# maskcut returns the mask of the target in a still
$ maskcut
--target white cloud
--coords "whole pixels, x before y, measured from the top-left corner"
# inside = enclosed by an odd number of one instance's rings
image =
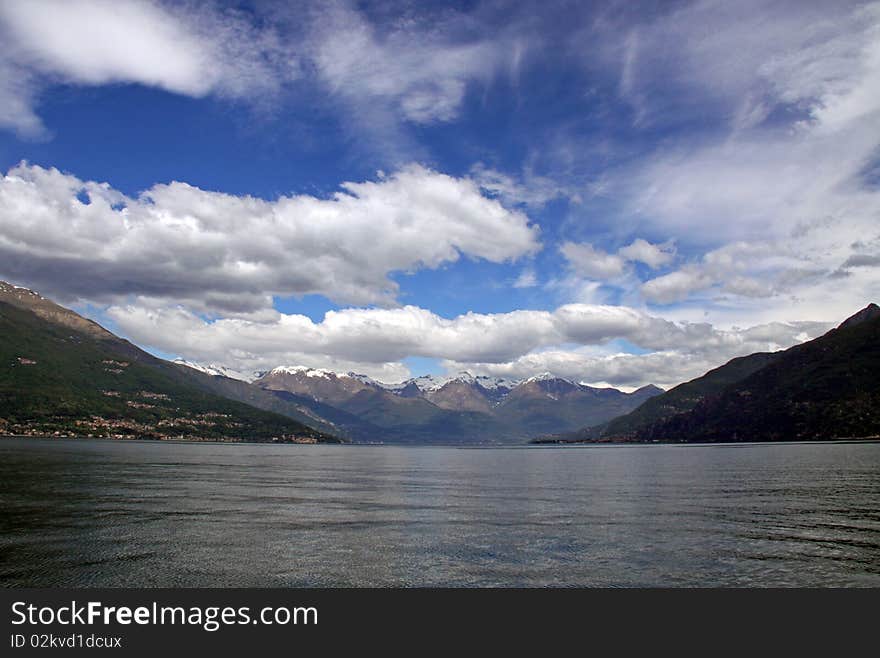
[[[527,268],[522,270],[513,284],[513,288],[531,288],[538,285],[537,277],[535,272],[532,268]]]
[[[496,200],[485,198],[472,180],[447,176],[414,164],[378,181],[341,184],[342,190],[327,200],[301,194],[270,201],[201,190],[184,183],[159,184],[130,199],[106,185],[90,182],[50,169],[21,164],[0,180],[0,274],[65,299],[113,300],[128,295],[138,295],[231,312],[249,312],[271,306],[271,295],[321,294],[338,301],[354,303],[392,303],[398,287],[389,274],[442,266],[464,255],[496,262],[512,260],[538,250],[538,230],[523,213],[507,210]],[[84,191],[91,199],[87,204],[76,197]]]
[[[640,262],[645,264],[654,270],[670,263],[674,260],[676,251],[673,243],[653,244],[643,239],[638,238],[629,245],[620,249],[617,254],[631,262]]]
[[[703,311],[749,320],[784,317],[793,305],[816,317],[837,317],[880,296],[878,277],[843,264],[866,253],[853,245],[875,234],[880,212],[880,191],[864,175],[876,166],[880,143],[880,3],[718,2],[709,0],[680,5],[635,28],[628,39],[621,39],[616,23],[596,24],[595,41],[618,57],[621,94],[634,105],[636,129],[691,125],[687,138],[663,142],[663,146],[603,175],[606,197],[622,200],[618,212],[608,218],[621,233],[637,228],[648,235],[674,237],[683,265],[640,286],[645,300],[667,304],[686,300]]]
[[[573,190],[566,188],[549,178],[537,175],[530,170],[526,170],[519,181],[512,176],[488,167],[481,163],[477,163],[470,170],[471,177],[488,193],[508,204],[515,205],[521,204],[533,207],[540,207],[555,199],[565,197],[577,203],[581,201],[580,196]]]
[[[651,301],[666,304],[686,299],[693,292],[703,290],[713,285],[713,279],[709,277],[695,268],[686,268],[655,278],[643,284],[641,290],[644,297]]]
[[[619,276],[624,272],[625,259],[617,255],[610,254],[601,250],[588,243],[564,242],[559,249],[575,273],[580,276],[597,279],[607,279]]]
[[[865,72],[863,55],[876,44],[877,3],[843,1],[831,3],[784,0],[772,3],[753,0],[731,3],[714,0],[699,0],[679,5],[633,27],[625,26],[626,36],[621,40],[619,24],[597,21],[600,31],[593,39],[618,58],[621,94],[634,103],[641,123],[667,121],[674,110],[684,107],[710,109],[735,129],[750,129],[766,120],[779,104],[819,103],[836,115],[856,116],[866,103],[852,100],[842,104],[836,100],[852,91],[851,81]],[[846,112],[841,108],[860,108]]]
[[[0,75],[0,105],[7,106],[0,113],[0,124],[32,137],[45,132],[33,109],[34,98],[42,86],[57,82],[89,86],[119,83],[135,83],[195,97],[213,94],[259,102],[279,89],[280,82],[297,77],[296,57],[269,29],[257,29],[239,14],[215,11],[211,6],[172,5],[140,0],[10,0],[0,3],[0,33],[5,43]]]
[[[562,376],[632,385],[654,381],[667,384],[686,376],[695,376],[733,356],[785,347],[820,334],[829,327],[824,323],[778,323],[743,329],[720,330],[705,323],[676,323],[626,307],[579,304],[569,304],[552,311],[517,311],[499,314],[468,313],[448,320],[414,305],[392,309],[350,309],[328,312],[320,323],[303,316],[271,313],[260,320],[233,318],[208,321],[183,308],[151,307],[142,302],[111,308],[108,313],[120,329],[137,342],[196,361],[217,362],[244,372],[278,366],[303,364],[363,371],[381,379],[404,368],[401,360],[413,356],[445,359],[450,368],[468,368],[482,372],[526,376],[547,370]],[[659,355],[636,358],[613,357],[595,350],[615,339],[623,339]],[[661,363],[676,363],[665,375],[661,373]],[[653,363],[653,369],[639,369],[638,363]]]
[[[404,119],[417,123],[448,121],[456,117],[468,84],[473,81],[486,81],[510,55],[500,42],[489,39],[456,39],[454,25],[444,24],[420,25],[414,21],[399,21],[381,31],[362,14],[344,5],[331,3],[319,13],[310,37],[309,49],[320,79],[338,96],[361,107],[375,111],[376,103],[386,103]]]
[[[97,85],[122,81],[134,81],[180,93],[197,96],[207,93],[215,81],[209,73],[211,63],[203,43],[196,38],[168,12],[151,3],[143,2],[104,2],[73,0],[10,0],[3,3],[0,15],[19,55],[40,69],[81,84]]]
[[[787,244],[776,241],[750,242],[738,241],[705,253],[698,262],[687,264],[678,270],[645,282],[641,287],[641,294],[649,301],[667,304],[684,300],[696,293],[712,289],[715,293],[726,292],[743,297],[764,298],[787,293],[797,286],[823,279],[828,270],[816,269],[815,260],[797,252],[793,244]]]
[[[33,109],[36,86],[30,74],[21,70],[11,62],[0,59],[0,128],[6,128],[16,131],[19,135],[34,139],[45,139],[48,134],[42,122]]]
[[[675,248],[672,242],[661,244],[653,244],[640,238],[628,245],[619,249],[616,254],[609,253],[588,243],[565,242],[561,245],[560,250],[574,276],[602,281],[617,279],[620,286],[625,287],[636,281],[632,269],[627,267],[628,262],[643,262],[654,270],[673,261],[675,257]],[[576,278],[569,283],[577,284]]]
[[[309,95],[312,101],[331,101],[343,115],[340,125],[356,143],[364,143],[394,164],[427,157],[402,126],[455,120],[468,90],[476,84],[486,84],[499,74],[515,75],[529,49],[527,37],[477,30],[470,14],[446,9],[403,13],[390,20],[376,20],[352,4],[343,2],[307,2],[288,7],[276,2],[239,10],[222,3],[179,3],[157,0],[11,0],[0,4],[0,40],[5,44],[0,59],[0,126],[30,138],[45,138],[51,135],[38,116],[37,105],[43,91],[55,84],[79,85],[138,84],[198,98],[209,96],[230,99],[278,112],[285,101]]]
[[[472,373],[515,379],[525,378],[543,372],[550,372],[573,381],[607,385],[630,390],[650,383],[661,387],[668,388],[703,374],[710,369],[719,366],[725,357],[719,353],[714,359],[704,354],[694,355],[675,351],[655,352],[641,355],[621,353],[598,355],[578,350],[550,350],[528,354],[508,363],[497,364],[485,363],[466,363],[450,361],[444,364],[450,372],[465,370]]]

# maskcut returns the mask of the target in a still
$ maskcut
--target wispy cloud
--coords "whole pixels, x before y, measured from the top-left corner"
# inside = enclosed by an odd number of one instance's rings
[[[407,120],[417,123],[447,121],[456,117],[468,84],[475,80],[487,80],[501,61],[503,52],[498,43],[484,37],[463,39],[449,26],[407,23],[387,26],[381,31],[362,14],[346,4],[330,3],[315,15],[309,46],[319,77],[328,86],[332,93],[357,105],[383,103]]]
[[[879,294],[876,279],[853,270],[843,290],[831,275],[857,254],[851,245],[874,232],[880,213],[880,194],[862,176],[875,164],[880,148],[880,37],[880,3],[731,3],[704,1],[679,5],[636,25],[623,42],[603,24],[593,31],[600,48],[618,58],[620,92],[642,115],[634,130],[639,134],[674,131],[675,140],[651,141],[643,154],[603,173],[604,194],[618,205],[610,220],[650,235],[675,239],[681,266],[638,285],[647,300],[665,304],[698,299],[700,307],[730,310],[735,307],[752,318],[772,310],[781,315],[793,302],[805,310],[838,314]]]

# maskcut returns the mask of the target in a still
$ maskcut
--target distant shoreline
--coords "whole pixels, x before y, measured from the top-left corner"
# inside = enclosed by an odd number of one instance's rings
[[[747,444],[749,445],[798,444],[827,443],[880,443],[880,434],[862,437],[835,437],[816,439],[800,439],[765,441],[675,441],[671,440],[663,441],[612,441],[590,440],[555,440],[551,439],[530,441],[528,445],[539,446],[555,446],[614,445],[618,446],[629,445],[635,446],[662,445],[733,445]]]
[[[0,434],[0,440],[7,439],[24,439],[64,441],[97,441],[123,443],[138,442],[158,444],[194,444],[233,445],[239,444],[280,446],[285,445],[350,445],[343,442],[323,442],[265,441],[233,440],[203,439],[190,440],[177,438],[171,439],[163,439],[144,437],[119,438],[113,437],[79,436],[30,435]]]
[[[21,439],[45,441],[96,441],[112,443],[140,443],[186,445],[197,445],[202,444],[217,445],[288,446],[337,446],[363,448],[368,447],[411,448],[501,449],[583,448],[627,448],[650,447],[726,447],[788,445],[875,444],[880,443],[880,436],[830,439],[801,440],[715,442],[602,442],[581,441],[575,442],[551,441],[536,443],[531,442],[506,444],[488,443],[419,443],[304,443],[236,440],[232,441],[214,440],[197,440],[134,438],[90,437],[40,435],[22,435],[0,434],[0,440],[9,439]]]

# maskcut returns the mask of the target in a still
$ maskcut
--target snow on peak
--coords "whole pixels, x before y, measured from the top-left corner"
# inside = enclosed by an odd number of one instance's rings
[[[451,382],[461,382],[470,384],[474,384],[475,378],[469,373],[465,372],[461,372],[453,376],[441,376],[428,374],[415,378],[403,382],[403,386],[413,382],[421,391],[435,391],[440,389]]]
[[[422,392],[429,392],[438,390],[452,382],[459,382],[471,385],[478,385],[488,390],[497,390],[503,388],[513,389],[518,382],[502,378],[485,375],[474,375],[466,371],[462,371],[454,375],[436,375],[428,374],[406,380],[395,385],[384,385],[388,390],[399,391],[412,384],[416,385]]]
[[[14,292],[20,299],[22,295],[26,295],[40,299],[44,299],[44,297],[38,293],[30,289],[5,282],[6,281],[0,281],[0,292],[10,293]]]
[[[364,384],[381,387],[386,386],[366,375],[361,373],[349,372],[343,375],[340,375],[360,382]]]
[[[173,362],[213,376],[221,376],[242,381],[249,382],[253,381],[255,376],[242,373],[218,364],[201,364],[185,360],[186,359],[178,358]]]
[[[558,380],[576,386],[580,385],[571,380],[546,372],[521,380],[482,374],[475,375],[467,371],[461,371],[452,375],[427,374],[391,384],[378,381],[365,374],[354,372],[338,372],[327,369],[304,366],[279,366],[266,373],[256,373],[254,380],[269,374],[287,374],[318,378],[345,378],[354,380],[366,385],[372,386],[396,393],[403,391],[407,387],[413,385],[423,392],[434,392],[453,382],[458,382],[470,385],[477,385],[489,391],[504,393],[524,383]]]
[[[384,386],[370,377],[364,374],[352,372],[343,373],[321,368],[313,368],[306,366],[280,366],[271,370],[268,374],[288,374],[295,375],[300,374],[312,378],[323,378],[327,379],[336,378],[346,378],[355,380],[367,385],[380,386]]]
[[[413,384],[423,391],[432,391],[437,390],[447,383],[450,378],[428,374],[412,378],[396,384],[386,386],[387,390],[397,391],[401,390],[411,384]]]
[[[479,375],[475,377],[476,383],[488,390],[496,390],[502,388],[512,389],[518,385],[519,381],[486,375]]]
[[[569,380],[555,375],[547,371],[546,371],[537,375],[530,377],[522,382],[523,383],[539,382],[543,381],[558,380],[575,385],[574,383]]]
[[[327,369],[312,368],[307,366],[279,366],[271,370],[268,374],[289,374],[291,375],[302,374],[308,377],[321,378],[326,378],[328,379],[337,374]]]

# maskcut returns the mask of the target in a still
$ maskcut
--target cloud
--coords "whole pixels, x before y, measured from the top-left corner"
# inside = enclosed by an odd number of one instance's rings
[[[606,253],[600,249],[595,248],[592,244],[584,243],[565,242],[561,245],[560,250],[574,272],[580,276],[596,279],[607,279],[619,276],[624,272],[625,260],[620,256]]]
[[[687,264],[680,269],[647,281],[641,287],[641,292],[646,300],[663,304],[668,304],[686,299],[694,293],[711,289],[744,297],[763,298],[788,292],[800,284],[813,281],[828,273],[822,269],[810,269],[814,262],[791,246],[773,241],[753,242],[738,241],[705,253],[698,262]]]
[[[457,116],[468,85],[473,81],[486,81],[510,55],[499,41],[481,37],[464,37],[456,23],[460,17],[454,14],[434,16],[431,21],[401,20],[379,28],[359,12],[344,4],[330,3],[317,14],[310,36],[309,50],[319,78],[333,94],[359,107],[366,107],[381,103],[404,119],[419,124],[449,121]]]
[[[196,38],[168,12],[151,3],[141,2],[106,2],[13,0],[4,3],[0,14],[8,35],[13,39],[18,55],[38,68],[77,83],[95,85],[126,81],[134,81],[188,95],[201,96],[208,92],[215,81],[208,73],[210,62],[203,43]]]
[[[614,279],[627,273],[627,262],[643,262],[654,270],[671,262],[675,259],[675,247],[671,242],[660,244],[653,244],[640,238],[628,245],[619,249],[616,254],[608,253],[588,243],[563,242],[560,249],[573,273],[577,276],[601,280]]]
[[[300,364],[342,367],[375,375],[379,371],[400,372],[403,359],[412,356],[444,359],[449,367],[525,376],[548,370],[559,375],[625,383],[669,382],[683,375],[695,375],[736,355],[785,347],[820,334],[830,326],[825,323],[773,323],[745,329],[718,329],[706,323],[676,323],[626,307],[580,304],[569,304],[552,311],[518,311],[496,314],[467,313],[448,320],[415,305],[391,309],[348,309],[328,312],[320,323],[302,315],[269,313],[263,319],[229,318],[209,321],[183,308],[153,307],[141,300],[134,304],[112,307],[107,314],[126,335],[140,343],[196,361],[220,363],[241,371]],[[600,376],[584,367],[584,347],[606,346],[620,338],[649,351],[673,354],[654,358],[653,364],[674,357],[680,365],[661,377],[658,370],[638,372],[639,359],[617,361],[618,374],[614,373],[610,362]],[[598,357],[594,348],[589,358]]]
[[[842,263],[865,256],[852,245],[875,233],[880,210],[880,190],[871,179],[880,149],[880,2],[779,3],[701,1],[677,5],[622,31],[619,23],[597,21],[591,29],[606,64],[616,56],[620,96],[633,104],[633,132],[648,138],[658,130],[676,137],[660,142],[648,139],[645,152],[603,172],[604,198],[614,199],[616,211],[607,214],[610,229],[674,238],[681,266],[640,285],[641,295],[650,302],[668,304],[687,301],[702,310],[749,318],[783,316],[791,304],[822,317],[840,315],[877,297],[880,287],[868,267],[840,267]],[[847,286],[839,286],[839,276],[848,273]]]
[[[618,255],[626,259],[627,261],[644,263],[654,270],[668,264],[674,260],[676,251],[673,243],[655,244],[650,243],[643,239],[639,238],[627,246],[622,248],[618,251]]]
[[[123,83],[141,84],[192,97],[201,97],[211,94],[257,102],[278,91],[280,84],[299,75],[295,55],[285,48],[271,29],[257,29],[242,13],[216,11],[212,6],[172,5],[142,0],[10,0],[0,4],[0,35],[4,40],[3,62],[0,66],[0,105],[7,106],[0,114],[0,124],[27,136],[38,136],[46,131],[32,109],[34,100],[42,86],[58,82],[87,86]]]
[[[651,301],[665,304],[683,300],[693,292],[711,287],[714,283],[713,279],[695,268],[685,268],[653,279],[643,284],[641,290],[644,297]]]
[[[633,389],[650,383],[667,388],[701,375],[710,369],[719,365],[724,357],[720,354],[714,359],[703,354],[695,355],[673,351],[637,355],[624,353],[598,355],[578,350],[550,350],[525,355],[511,362],[502,364],[445,362],[444,366],[451,372],[465,370],[472,373],[515,379],[527,378],[538,373],[550,372],[557,376],[596,386],[609,385],[625,389]]]
[[[340,114],[339,127],[353,144],[366,147],[371,155],[381,154],[388,167],[429,157],[407,126],[449,122],[458,118],[467,93],[477,85],[486,85],[499,75],[516,76],[529,49],[530,36],[483,25],[471,13],[444,8],[394,11],[376,10],[344,2],[263,3],[237,8],[226,3],[177,3],[166,0],[11,0],[0,4],[0,40],[5,45],[0,60],[0,127],[31,139],[48,139],[52,133],[39,118],[39,98],[54,85],[94,86],[116,84],[137,84],[195,98],[224,99],[260,110],[259,115],[275,115],[304,106]]]
[[[835,3],[786,1],[768,3],[757,0],[729,3],[712,0],[699,0],[673,5],[649,19],[626,25],[611,21],[595,21],[593,42],[612,61],[617,58],[620,94],[634,105],[638,125],[672,123],[702,114],[703,121],[717,119],[736,130],[753,128],[771,118],[775,109],[781,105],[796,109],[803,102],[808,112],[853,118],[866,106],[862,95],[840,104],[841,97],[852,89],[851,80],[864,73],[864,54],[876,39],[877,4],[843,0]]]
[[[454,178],[414,164],[376,181],[341,184],[341,191],[326,199],[305,195],[285,196],[273,201],[206,191],[183,183],[158,184],[131,199],[104,183],[87,182],[55,170],[21,163],[0,180],[0,274],[65,299],[112,301],[131,294],[189,304],[201,309],[246,312],[271,307],[271,295],[321,294],[333,300],[350,303],[393,303],[398,288],[390,274],[440,266],[466,256],[498,263],[533,253],[539,248],[538,231],[521,212],[508,210],[496,200],[486,198],[469,178]]]
[[[862,254],[854,254],[845,261],[842,266],[843,268],[856,267],[880,267],[880,255]]]
[[[537,277],[535,272],[532,268],[527,268],[522,270],[513,284],[513,288],[531,288],[538,285]]]
[[[10,129],[25,137],[33,139],[44,139],[49,135],[42,122],[33,109],[37,86],[29,72],[20,70],[13,62],[0,60],[0,128]]]
[[[494,169],[486,167],[483,163],[478,163],[470,169],[470,175],[486,192],[510,205],[524,205],[537,208],[542,206],[555,199],[562,198],[568,198],[574,202],[581,202],[580,196],[574,190],[564,187],[552,179],[534,174],[531,170],[526,170],[520,180]]]

